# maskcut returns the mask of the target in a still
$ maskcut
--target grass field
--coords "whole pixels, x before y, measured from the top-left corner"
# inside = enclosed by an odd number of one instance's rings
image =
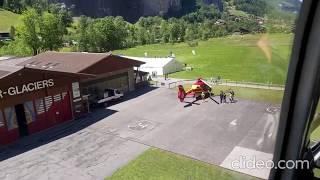
[[[320,141],[320,122],[315,121],[316,123],[315,122],[315,127],[318,127],[312,132],[311,136],[311,140],[316,141]],[[319,101],[316,111],[317,114],[318,112],[318,118],[320,115],[320,103]],[[320,170],[319,172],[319,177],[320,175]]]
[[[285,92],[278,90],[273,90],[259,89],[251,88],[235,87],[219,86],[215,86],[214,89],[214,93],[218,95],[219,94],[221,90],[226,91],[230,88],[235,92],[235,97],[243,99],[256,101],[269,103],[276,104],[281,104],[283,97],[283,93]]]
[[[19,19],[19,15],[3,9],[0,9],[0,32],[8,32],[10,31],[10,27],[13,26],[17,26],[15,25],[19,24],[20,20]]]
[[[194,71],[184,71],[172,74],[170,77],[193,79],[199,77],[209,78],[215,76],[221,76],[221,78],[240,81],[244,80],[245,81],[265,83],[271,82],[275,84],[284,84],[286,77],[293,34],[271,34],[267,35],[257,34],[258,35],[232,36],[211,39],[207,41],[200,41],[198,47],[190,47],[187,43],[169,44],[161,44],[141,46],[124,50],[115,51],[114,54],[120,54],[132,56],[143,56],[146,51],[150,57],[159,56],[163,57],[168,56],[171,51],[176,55],[176,59],[194,68]],[[268,59],[263,52],[257,45],[258,42],[263,36],[266,37],[264,42],[268,46],[272,56],[271,60]],[[196,51],[196,55],[191,54],[193,49]]]
[[[115,172],[111,177],[106,178],[106,180],[172,180],[235,180],[233,179],[242,180],[250,180],[257,179],[252,177],[234,172],[215,166],[211,165],[198,161],[187,158],[183,156],[178,155],[157,149],[152,148],[148,150],[124,167]]]
[[[270,103],[275,104],[281,104],[283,97],[283,91],[277,90],[260,89],[252,88],[238,87],[222,86],[218,85],[220,86],[214,86],[213,89],[214,94],[217,96],[219,95],[221,90],[223,91],[227,91],[231,88],[235,93],[235,97],[236,99],[238,98],[242,99],[255,101],[260,102]],[[192,86],[190,85],[184,85],[185,90],[186,89],[188,89]]]

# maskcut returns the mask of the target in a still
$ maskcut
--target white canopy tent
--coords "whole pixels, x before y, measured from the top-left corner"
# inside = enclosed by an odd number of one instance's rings
[[[142,65],[141,65],[139,69],[139,70],[147,72],[151,75],[163,75],[172,73],[183,70],[183,64],[177,61],[174,57],[160,58],[155,58],[141,57],[123,56],[123,57],[131,59],[141,61],[146,63]]]

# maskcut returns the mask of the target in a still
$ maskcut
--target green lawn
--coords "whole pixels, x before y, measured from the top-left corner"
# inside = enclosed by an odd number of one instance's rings
[[[238,98],[250,100],[275,104],[281,104],[283,97],[283,91],[275,90],[271,90],[259,89],[251,88],[235,87],[219,86],[215,86],[214,89],[215,94],[219,94],[221,90],[227,91],[230,87],[235,93],[236,98]]]
[[[286,77],[289,56],[293,34],[271,34],[267,35],[266,42],[272,54],[271,62],[268,60],[262,50],[257,46],[257,42],[262,38],[263,34],[256,34],[258,35],[232,36],[211,39],[207,41],[200,41],[198,47],[189,47],[186,43],[170,44],[160,44],[141,46],[124,50],[118,50],[113,53],[133,56],[144,56],[144,52],[147,52],[149,57],[159,56],[163,57],[168,56],[171,51],[176,55],[177,60],[186,63],[194,68],[194,70],[189,72],[183,71],[171,75],[171,77],[194,79],[198,77],[208,78],[214,76],[221,76],[221,78],[242,81],[259,82],[264,83],[271,82],[275,84],[284,84]],[[196,55],[191,54],[193,49],[196,51]]]
[[[318,125],[319,127],[314,130],[311,134],[311,140],[316,141],[320,141],[320,126]],[[320,178],[320,169],[315,169],[314,172],[316,177],[319,178]],[[316,113],[320,113],[320,103],[319,101],[317,108]]]
[[[317,122],[315,126],[316,127],[318,127],[312,132],[311,136],[311,140],[318,141],[320,141],[320,124],[319,124],[320,122]],[[316,114],[317,112],[319,116],[320,112],[320,104],[319,102],[317,107]],[[320,171],[319,173],[319,178],[320,176]]]
[[[316,130],[312,132],[311,136],[311,140],[318,141],[320,140],[320,127],[316,128],[318,129],[314,129]]]
[[[238,98],[242,99],[251,100],[259,102],[263,102],[275,104],[281,104],[283,97],[283,93],[285,92],[278,90],[272,90],[260,89],[250,88],[238,87],[222,86],[218,85],[220,86],[215,86],[213,87],[213,91],[215,95],[219,95],[221,90],[223,91],[227,91],[231,88],[235,93],[235,97],[236,99]],[[191,87],[191,85],[185,85],[184,88],[187,89]]]
[[[12,26],[16,26],[20,22],[19,17],[21,15],[16,14],[6,10],[2,9],[0,9],[0,32],[8,32],[10,31],[10,27]]]
[[[245,12],[240,10],[236,10],[235,7],[231,7],[233,8],[229,9],[229,13],[232,15],[240,17],[249,17],[249,14]]]
[[[233,180],[235,179],[240,180],[244,180],[257,179],[252,177],[242,174],[231,171],[215,166],[198,161],[187,158],[183,156],[178,155],[157,149],[153,148],[148,150],[131,162],[124,167],[115,172],[111,177],[106,178],[106,180],[172,180]]]

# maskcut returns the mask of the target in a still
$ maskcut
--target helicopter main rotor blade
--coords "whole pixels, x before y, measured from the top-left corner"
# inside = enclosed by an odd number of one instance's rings
[[[210,94],[209,98],[213,101],[218,104],[221,104],[218,102],[214,99],[213,99],[211,95]]]

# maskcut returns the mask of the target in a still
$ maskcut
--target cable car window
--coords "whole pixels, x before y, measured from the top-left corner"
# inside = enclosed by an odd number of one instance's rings
[[[22,114],[17,113],[20,131],[30,130],[30,133],[47,128],[52,131],[51,127],[65,119],[80,119],[73,122],[61,124],[63,132],[53,132],[54,137],[43,136],[39,139],[45,143],[48,138],[48,152],[52,152],[55,160],[74,165],[76,169],[80,166],[95,178],[112,180],[125,179],[149,180],[159,177],[165,179],[268,179],[274,154],[279,125],[279,120],[283,102],[294,38],[297,33],[297,20],[303,0],[117,0],[93,0],[87,1],[71,0],[0,0],[0,19],[8,19],[4,24],[0,20],[0,29],[10,41],[0,41],[0,56],[11,57],[26,57],[30,63],[18,73],[11,74],[19,82],[26,81],[22,87],[14,85],[6,92],[0,83],[0,98],[11,98],[6,106],[24,102],[25,113],[28,124],[40,120],[26,128]],[[15,109],[11,107],[4,110],[5,118],[9,129],[17,128]],[[54,78],[55,83],[51,88],[42,88],[36,83],[29,83],[30,79]],[[108,173],[99,173],[107,163],[115,165]],[[56,163],[37,154],[29,157],[36,157],[50,165]],[[316,129],[311,137],[315,142],[320,139],[320,130]],[[56,168],[55,172],[59,178],[64,172],[64,168]],[[70,171],[68,175],[69,179],[76,179],[79,175]],[[30,170],[26,169],[19,177],[29,177]],[[10,174],[12,168],[8,168],[3,174]],[[0,79],[4,76],[11,77],[0,71]],[[111,158],[105,157],[109,154],[118,154]],[[45,176],[51,173],[44,172],[44,179],[51,179]],[[9,70],[18,70],[24,66],[16,67]],[[38,72],[39,76],[26,76]],[[10,20],[6,15],[2,18],[3,14],[10,14]],[[15,163],[20,170],[19,163]]]

